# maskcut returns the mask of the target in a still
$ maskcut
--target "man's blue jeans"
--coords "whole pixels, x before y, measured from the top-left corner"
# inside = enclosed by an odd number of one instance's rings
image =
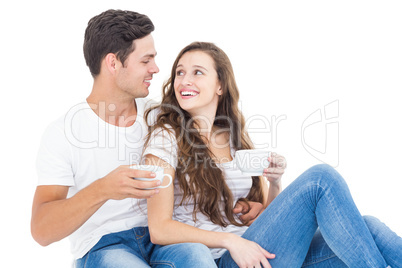
[[[76,261],[76,267],[83,268],[134,268],[165,267],[195,267],[199,268],[216,267],[209,249],[205,245],[193,243],[187,243],[164,246],[155,245],[151,243],[149,232],[147,227],[137,227],[130,230],[110,234],[103,236],[99,242],[82,258]]]
[[[269,261],[272,267],[325,267],[382,268],[388,265],[394,268],[402,266],[402,239],[374,217],[362,217],[354,203],[346,183],[336,170],[326,165],[318,165],[309,169],[284,190],[246,231],[242,237],[254,241],[270,252],[276,254],[276,258]],[[238,267],[227,251],[220,259],[216,260],[219,267]]]

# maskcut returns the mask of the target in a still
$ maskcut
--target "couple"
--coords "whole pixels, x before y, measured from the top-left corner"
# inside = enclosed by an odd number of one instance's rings
[[[307,170],[281,193],[281,178],[287,163],[282,156],[273,154],[263,177],[246,177],[232,164],[235,151],[254,147],[244,128],[244,118],[238,108],[239,95],[230,61],[222,50],[210,43],[192,43],[181,51],[173,65],[171,76],[164,86],[162,104],[152,107],[145,99],[153,75],[159,71],[155,61],[156,53],[151,33],[155,28],[147,16],[128,11],[108,10],[90,20],[85,33],[84,55],[94,80],[92,92],[85,103],[76,106],[48,127],[43,137],[37,160],[39,183],[34,197],[31,223],[32,235],[39,244],[46,245],[70,236],[77,267],[303,267],[401,267],[402,239],[374,217],[362,217],[354,204],[345,182],[335,170],[325,165],[318,165]],[[158,181],[140,181],[132,178],[152,178],[156,175],[148,171],[131,169],[130,165],[139,163],[162,166],[175,180],[167,189],[146,189],[160,186]]]

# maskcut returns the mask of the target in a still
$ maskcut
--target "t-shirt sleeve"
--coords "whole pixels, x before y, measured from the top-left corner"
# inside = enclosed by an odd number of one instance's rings
[[[145,148],[144,152],[144,156],[151,154],[161,159],[166,162],[174,168],[176,169],[178,163],[177,146],[176,139],[174,135],[174,132],[170,127],[171,131],[164,129],[158,128],[151,133],[149,141]]]
[[[38,179],[38,185],[52,185],[75,186],[72,165],[72,152],[69,144],[64,132],[63,128],[59,122],[54,122],[46,129],[42,137],[37,157],[36,163]]]

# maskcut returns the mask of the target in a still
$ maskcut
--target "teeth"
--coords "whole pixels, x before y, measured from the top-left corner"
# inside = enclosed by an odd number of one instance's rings
[[[192,91],[185,91],[181,92],[181,95],[184,96],[195,96],[198,94],[196,92]]]

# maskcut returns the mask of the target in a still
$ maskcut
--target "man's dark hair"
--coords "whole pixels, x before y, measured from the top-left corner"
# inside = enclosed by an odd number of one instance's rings
[[[85,33],[84,43],[83,47],[86,63],[89,68],[91,73],[94,78],[100,73],[101,61],[108,53],[114,53],[124,66],[125,61],[130,53],[134,51],[135,47],[133,43],[134,40],[142,38],[149,34],[154,30],[154,26],[151,20],[145,15],[130,11],[116,10],[110,9],[96,16],[89,20]]]

